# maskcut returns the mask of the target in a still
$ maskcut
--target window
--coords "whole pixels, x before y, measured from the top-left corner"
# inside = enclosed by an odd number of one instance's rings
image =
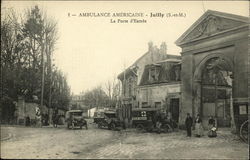
[[[161,108],[161,102],[155,102],[155,108]]]
[[[142,102],[142,108],[147,108],[148,107],[148,103],[146,102]]]
[[[180,66],[181,65],[175,65],[177,66],[172,66],[170,70],[170,80],[173,81],[180,81],[181,77],[180,71],[181,73]]]
[[[245,114],[247,114],[247,106],[245,105],[239,105],[239,113],[240,115]]]
[[[150,68],[149,73],[149,81],[151,82],[158,81],[159,73],[159,69],[155,67],[151,67],[153,68]]]
[[[175,79],[176,81],[180,81],[181,79],[181,69],[180,65],[176,66],[175,67]]]
[[[132,96],[132,85],[133,84],[129,83],[128,88],[128,95],[129,97]]]
[[[148,100],[148,89],[142,89],[141,92],[142,100],[143,102],[147,102]]]
[[[128,80],[128,95],[129,97],[133,95],[132,90],[133,92],[133,79],[131,76]]]

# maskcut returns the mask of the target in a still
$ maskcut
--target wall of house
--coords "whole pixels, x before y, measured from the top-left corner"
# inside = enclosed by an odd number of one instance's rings
[[[159,107],[167,109],[166,98],[168,98],[168,95],[174,95],[172,94],[180,95],[180,87],[181,89],[180,83],[174,83],[172,84],[158,84],[154,85],[142,86],[138,88],[138,95],[139,107],[142,108],[143,102],[147,102],[149,107],[155,108],[157,104],[155,103],[160,102],[161,104],[161,106]]]

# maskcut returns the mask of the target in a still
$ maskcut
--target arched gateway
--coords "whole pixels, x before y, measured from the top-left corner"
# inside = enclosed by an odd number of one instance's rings
[[[232,106],[246,106],[248,103],[248,63],[249,22],[249,18],[231,14],[208,10],[176,41],[176,44],[182,48],[181,56],[182,54],[181,75],[182,79],[181,86],[181,104],[179,121],[180,125],[184,125],[186,114],[189,113],[194,117],[199,113],[202,117],[204,126],[206,127],[208,116],[212,116],[217,117],[219,127],[220,126],[229,126],[234,123],[233,119],[234,111]],[[248,112],[243,109],[237,112],[246,114]]]
[[[199,113],[205,122],[210,116],[216,117],[218,126],[230,126],[231,121],[233,104],[232,93],[233,69],[233,65],[232,61],[228,58],[214,54],[206,56],[196,68],[194,73],[193,88],[194,98],[194,102],[197,106],[195,113]]]

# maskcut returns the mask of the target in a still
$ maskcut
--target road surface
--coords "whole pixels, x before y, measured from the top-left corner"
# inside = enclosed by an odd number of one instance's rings
[[[89,130],[81,129],[69,130],[62,126],[58,128],[47,127],[39,128],[19,126],[1,126],[1,136],[6,136],[1,138],[1,158],[27,158],[31,159],[40,158],[63,158],[78,159],[93,158],[97,159],[102,158],[128,158],[132,159],[136,158],[140,158],[144,159],[148,158],[153,159],[178,159],[182,158],[203,159],[213,158],[228,159],[248,159],[248,145],[240,141],[238,137],[230,133],[229,129],[223,129],[218,131],[218,138],[209,138],[206,136],[200,138],[192,137],[190,138],[186,137],[185,131],[181,130],[177,132],[160,134],[152,133],[139,133],[132,129],[129,129],[125,131],[112,131],[105,129],[99,129],[93,125],[89,125]]]

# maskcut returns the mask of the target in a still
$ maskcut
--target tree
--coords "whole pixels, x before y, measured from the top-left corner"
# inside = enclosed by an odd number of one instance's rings
[[[109,98],[108,97],[108,96],[103,90],[101,86],[98,86],[96,87],[91,90],[84,92],[83,96],[84,98],[83,97],[84,104],[90,108],[96,107],[99,108],[107,107]]]
[[[16,99],[18,94],[22,94],[25,92],[25,88],[23,84],[22,75],[21,77],[22,72],[21,68],[26,65],[27,60],[27,56],[21,53],[25,52],[25,48],[23,46],[23,37],[21,31],[21,26],[18,21],[18,17],[16,12],[12,9],[7,9],[1,17],[2,18],[1,25],[1,91],[1,95],[7,95]]]
[[[38,6],[34,6],[26,11],[24,15],[16,13],[13,9],[5,9],[1,15],[1,100],[4,100],[3,97],[6,96],[5,100],[18,101],[17,100],[19,95],[24,97],[26,101],[34,101],[33,96],[36,95],[42,100],[44,99],[44,104],[48,106],[58,107],[67,109],[70,97],[70,88],[68,85],[66,76],[61,71],[57,69],[53,63],[53,54],[58,37],[57,28],[57,24],[55,20],[47,17],[46,12],[41,11]],[[7,102],[0,102],[3,104],[7,104]],[[1,110],[3,109],[1,105]]]
[[[108,80],[104,85],[104,87],[103,87],[106,94],[107,94],[109,99],[108,98],[108,103],[109,107],[115,107],[118,101],[119,95],[120,97],[121,88],[120,84],[116,77],[118,76],[114,75],[112,80]]]

